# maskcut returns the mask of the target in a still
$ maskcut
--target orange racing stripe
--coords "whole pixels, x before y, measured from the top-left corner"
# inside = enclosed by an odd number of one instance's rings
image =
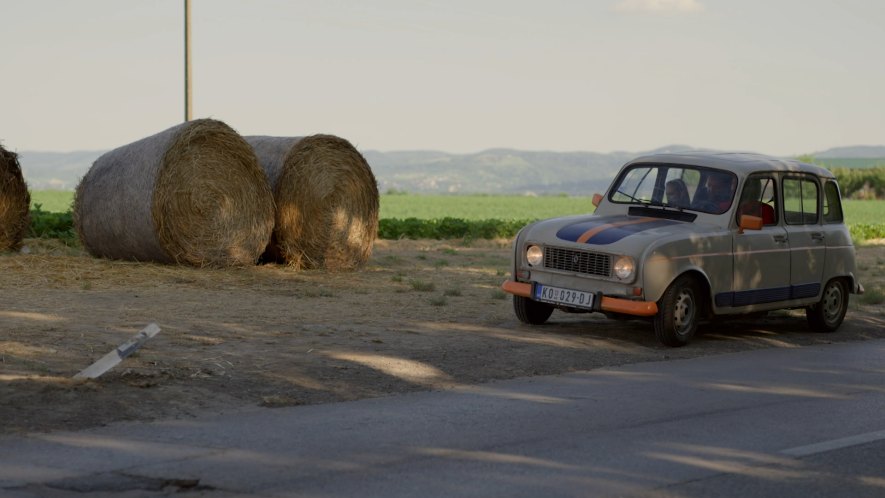
[[[595,235],[605,230],[635,224],[648,222],[657,220],[657,218],[645,217],[619,222],[618,223],[604,224],[593,228],[585,232],[575,241],[579,243],[584,243]]]

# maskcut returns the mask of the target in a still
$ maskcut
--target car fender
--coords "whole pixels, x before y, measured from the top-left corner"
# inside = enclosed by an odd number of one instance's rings
[[[733,263],[731,237],[726,231],[715,235],[706,234],[702,237],[687,238],[679,237],[660,239],[646,249],[641,258],[641,263],[643,295],[647,301],[658,301],[673,281],[681,275],[690,272],[695,273],[711,297],[715,289],[731,289]]]

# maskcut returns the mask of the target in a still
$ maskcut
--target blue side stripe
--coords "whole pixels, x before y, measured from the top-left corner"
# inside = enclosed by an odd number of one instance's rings
[[[755,304],[761,304],[805,298],[814,297],[818,295],[821,285],[818,283],[814,283],[772,288],[720,293],[715,296],[716,305],[720,307],[730,307],[745,306]]]

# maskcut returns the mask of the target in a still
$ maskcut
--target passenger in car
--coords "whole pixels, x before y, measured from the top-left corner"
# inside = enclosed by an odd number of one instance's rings
[[[735,184],[734,179],[730,174],[712,172],[707,176],[704,188],[699,189],[692,204],[692,208],[702,211],[717,214],[725,212],[731,205],[732,197],[735,190]]]
[[[732,198],[734,191],[734,180],[731,176],[719,173],[710,175],[708,179],[707,185],[712,202],[716,205],[720,212],[723,212],[730,207]]]
[[[667,204],[675,207],[686,208],[690,206],[690,200],[688,190],[683,180],[679,179],[675,179],[667,182],[665,191]]]

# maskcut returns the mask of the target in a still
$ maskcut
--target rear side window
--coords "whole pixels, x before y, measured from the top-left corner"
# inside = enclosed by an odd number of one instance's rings
[[[746,215],[756,216],[762,218],[764,225],[776,225],[778,221],[777,215],[778,209],[778,204],[775,193],[776,189],[775,176],[762,174],[763,175],[752,175],[746,181],[740,198],[738,210],[736,212],[736,223],[740,223],[741,216]]]
[[[787,224],[792,225],[814,224],[818,223],[819,189],[817,182],[809,178],[804,178],[788,177],[783,180],[784,218]]]
[[[824,198],[823,215],[825,223],[841,223],[843,220],[843,214],[840,195],[838,186],[835,181],[829,180],[824,187]]]

